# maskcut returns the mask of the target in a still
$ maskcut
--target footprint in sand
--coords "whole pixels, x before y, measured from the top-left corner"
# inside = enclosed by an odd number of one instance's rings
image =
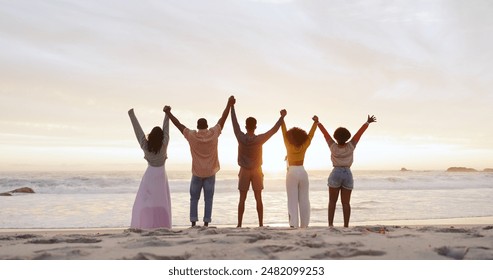
[[[294,247],[290,246],[271,245],[267,245],[259,248],[261,252],[267,255],[274,254],[272,253],[277,253],[294,250]]]
[[[8,236],[0,236],[0,241],[3,240],[12,240],[25,239],[29,239],[41,237],[39,235],[27,234],[20,234],[22,235]]]
[[[124,246],[124,248],[129,249],[135,249],[147,247],[168,247],[172,245],[174,245],[173,244],[167,241],[158,239],[159,238],[154,237],[150,237],[148,238],[140,239],[136,240],[132,240],[128,242],[128,245]]]
[[[323,253],[314,255],[310,258],[315,259],[343,259],[356,257],[363,256],[381,256],[387,253],[383,251],[373,250],[369,250],[357,249],[365,246],[359,242],[352,242],[347,244],[343,243],[338,243],[334,249],[330,249]]]
[[[102,241],[101,239],[94,238],[90,237],[78,236],[69,236],[68,238],[64,237],[58,238],[60,237],[55,237],[47,239],[36,239],[28,241],[27,243],[36,244],[47,244],[68,243],[98,243]]]
[[[226,235],[227,237],[231,236],[238,237],[246,237],[245,243],[253,243],[257,242],[261,240],[267,240],[272,239],[272,236],[261,232],[259,233],[231,233]]]
[[[468,247],[452,247],[445,246],[437,248],[434,250],[440,255],[450,258],[458,260],[460,260],[464,259],[464,258],[467,253],[469,249]]]
[[[465,246],[453,247],[444,246],[434,249],[438,254],[446,257],[458,260],[478,260],[482,259],[485,260],[489,259],[493,259],[493,250],[488,247],[463,247]]]
[[[484,247],[470,247],[467,253],[464,257],[464,259],[469,260],[493,260],[493,252],[492,248]]]
[[[88,246],[84,247],[65,247],[34,251],[37,255],[32,259],[37,260],[62,260],[79,259],[86,256],[90,255],[90,252],[86,251],[89,249],[100,249],[103,247],[97,246]]]
[[[186,253],[182,255],[174,256],[168,256],[158,255],[150,253],[145,253],[141,252],[132,258],[132,260],[186,260],[190,258],[191,256],[190,254]]]

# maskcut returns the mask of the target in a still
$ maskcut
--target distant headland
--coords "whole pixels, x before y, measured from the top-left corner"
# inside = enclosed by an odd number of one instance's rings
[[[473,168],[463,167],[450,167],[445,171],[448,172],[481,172],[481,171]],[[486,168],[482,170],[482,172],[493,172],[493,168]],[[413,171],[403,167],[399,170],[404,172],[409,171]]]
[[[479,171],[473,168],[461,167],[451,167],[447,169],[447,172],[477,172]],[[493,172],[493,168],[486,168],[482,171],[485,172]]]

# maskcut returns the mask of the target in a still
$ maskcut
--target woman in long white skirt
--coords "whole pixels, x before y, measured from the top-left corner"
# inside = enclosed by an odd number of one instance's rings
[[[132,210],[131,228],[145,229],[160,228],[171,228],[172,224],[171,201],[168,180],[165,169],[165,162],[167,158],[167,148],[169,140],[169,118],[165,116],[162,129],[159,127],[154,127],[147,139],[132,108],[128,112],[136,137],[145,155],[144,157],[148,163],[148,166],[141,181]]]

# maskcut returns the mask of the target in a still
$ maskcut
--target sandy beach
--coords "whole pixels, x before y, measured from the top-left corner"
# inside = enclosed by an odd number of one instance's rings
[[[316,226],[305,229],[293,229],[285,227],[246,227],[242,228],[226,227],[207,227],[145,230],[123,229],[98,229],[0,230],[0,259],[7,260],[322,260],[326,259],[377,260],[488,260],[493,259],[493,224],[467,224],[464,219],[461,224],[383,225],[356,225],[348,228]]]

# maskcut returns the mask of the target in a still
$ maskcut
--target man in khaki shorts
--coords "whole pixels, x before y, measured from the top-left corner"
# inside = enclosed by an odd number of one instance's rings
[[[251,117],[246,119],[246,127],[247,133],[243,133],[240,128],[237,119],[234,106],[235,102],[234,100],[231,108],[231,116],[234,132],[238,142],[238,165],[240,166],[238,186],[240,193],[240,197],[238,207],[238,222],[237,227],[241,227],[243,218],[245,203],[250,184],[251,183],[254,192],[259,222],[259,227],[263,227],[263,206],[261,193],[263,189],[262,154],[262,145],[274,135],[279,129],[283,120],[286,115],[286,110],[281,110],[281,116],[277,122],[270,130],[263,134],[255,135],[255,131],[257,122],[255,118]]]

